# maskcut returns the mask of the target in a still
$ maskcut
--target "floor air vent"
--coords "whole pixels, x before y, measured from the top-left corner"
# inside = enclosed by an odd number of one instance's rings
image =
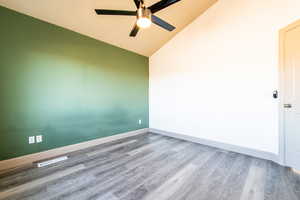
[[[69,159],[68,158],[67,156],[61,156],[63,157],[59,157],[49,160],[37,163],[37,167],[43,167],[56,163]]]

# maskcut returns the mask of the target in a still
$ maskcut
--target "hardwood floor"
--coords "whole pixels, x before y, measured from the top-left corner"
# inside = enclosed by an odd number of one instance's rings
[[[300,199],[300,176],[294,173],[290,169],[282,167],[272,162],[214,148],[150,133],[119,140],[69,154],[69,159],[60,163],[41,168],[29,167],[18,170],[0,174],[0,199],[48,200],[52,199],[83,200],[87,199],[100,200],[296,200]]]

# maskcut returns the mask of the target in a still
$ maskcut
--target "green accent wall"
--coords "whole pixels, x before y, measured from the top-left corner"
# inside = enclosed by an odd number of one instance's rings
[[[0,149],[0,160],[7,159],[95,139],[148,127],[148,58],[108,44],[10,10],[6,8],[0,7]],[[38,144],[28,144],[28,136],[43,135],[43,142]],[[142,119],[142,125],[138,124],[138,119]]]

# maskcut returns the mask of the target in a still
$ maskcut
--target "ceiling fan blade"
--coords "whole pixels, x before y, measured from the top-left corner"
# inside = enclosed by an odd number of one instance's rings
[[[162,0],[158,2],[149,7],[149,8],[153,14],[154,13],[155,13],[171,5],[180,1],[181,0]]]
[[[142,0],[134,0],[136,7],[139,8],[140,6],[140,4],[144,4],[144,1]]]
[[[130,37],[135,37],[137,34],[139,30],[139,28],[136,23],[130,34]]]
[[[158,17],[154,15],[152,15],[152,22],[157,25],[169,31],[173,31],[175,28],[174,26],[170,24]]]
[[[111,10],[99,9],[95,9],[95,12],[99,15],[119,15],[132,16],[136,16],[136,11],[132,11],[118,10]]]

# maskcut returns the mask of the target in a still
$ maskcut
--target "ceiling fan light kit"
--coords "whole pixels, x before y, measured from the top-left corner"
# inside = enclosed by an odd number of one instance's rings
[[[137,11],[137,22],[136,22],[139,27],[142,28],[148,28],[150,27],[152,23],[151,18],[151,11],[149,9],[145,8],[139,8]]]
[[[175,27],[153,14],[171,5],[180,1],[181,0],[162,0],[156,3],[149,7],[145,6],[144,0],[134,0],[134,2],[137,8],[137,11],[112,10],[99,9],[95,9],[95,12],[99,15],[115,15],[132,16],[136,16],[137,18],[136,23],[132,30],[130,34],[130,37],[135,37],[137,34],[140,28],[149,28],[151,25],[153,23],[164,29],[168,31],[172,31],[176,28]]]

